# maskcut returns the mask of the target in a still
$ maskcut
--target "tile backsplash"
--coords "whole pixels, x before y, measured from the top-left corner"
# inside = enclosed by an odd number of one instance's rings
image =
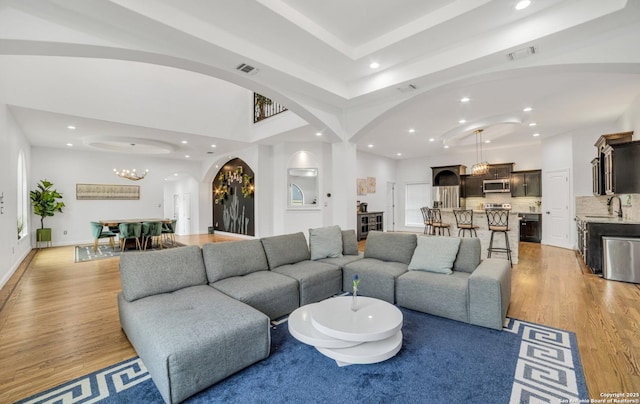
[[[576,207],[575,209],[576,215],[605,215],[610,213],[607,204],[607,202],[611,196],[580,196],[576,197]],[[633,220],[640,220],[640,194],[626,194],[622,195],[619,195],[622,203],[622,209],[624,217]],[[618,210],[618,204],[615,200],[613,209]]]

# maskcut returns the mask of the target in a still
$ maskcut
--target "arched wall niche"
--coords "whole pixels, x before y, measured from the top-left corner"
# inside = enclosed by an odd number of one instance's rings
[[[213,226],[215,230],[251,236],[255,236],[255,208],[254,189],[255,179],[254,172],[249,165],[239,158],[234,158],[225,163],[218,171],[212,182],[212,194]]]

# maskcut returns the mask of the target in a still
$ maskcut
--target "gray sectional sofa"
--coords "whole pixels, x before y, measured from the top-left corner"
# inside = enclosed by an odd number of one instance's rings
[[[178,403],[234,373],[267,357],[270,352],[270,321],[287,315],[297,308],[351,290],[353,277],[357,274],[360,279],[359,294],[382,299],[400,306],[500,330],[509,304],[511,282],[509,261],[499,259],[480,260],[480,240],[419,236],[414,234],[369,232],[364,254],[359,253],[354,230],[341,231],[336,225],[319,229],[310,229],[308,245],[303,232],[243,241],[205,244],[202,248],[194,246],[152,252],[123,254],[120,259],[122,291],[117,298],[121,325],[167,403]]]

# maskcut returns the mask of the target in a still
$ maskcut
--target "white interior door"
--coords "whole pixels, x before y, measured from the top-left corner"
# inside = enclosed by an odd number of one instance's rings
[[[542,206],[543,210],[542,223],[543,232],[542,243],[565,248],[571,248],[570,233],[571,235],[570,204],[570,193],[569,170],[566,169],[545,172],[543,183],[543,202]]]
[[[385,222],[385,227],[386,231],[395,231],[395,183],[391,182],[387,182],[386,187],[386,215],[383,219]]]
[[[186,235],[191,234],[191,223],[190,212],[191,202],[189,192],[184,194],[174,194],[174,219],[177,219],[176,228],[176,234],[182,235]]]

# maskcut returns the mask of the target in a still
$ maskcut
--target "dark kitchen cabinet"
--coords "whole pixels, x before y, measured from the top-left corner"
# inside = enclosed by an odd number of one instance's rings
[[[600,158],[596,157],[591,161],[592,169],[592,193],[597,196],[602,195],[603,193],[602,175],[601,172]]]
[[[483,197],[483,183],[484,177],[480,177],[476,176],[467,175],[462,177],[462,197]]]
[[[541,170],[533,170],[529,171],[524,171],[512,172],[511,175],[510,188],[512,197],[538,197],[542,196],[541,185]]]
[[[598,151],[596,157],[591,161],[592,167],[593,191],[593,195],[604,195],[613,192],[613,155],[612,151],[615,146],[620,144],[624,144],[632,142],[633,131],[609,134],[600,136],[594,145]]]
[[[485,175],[484,179],[510,179],[511,173],[513,171],[513,167],[514,163],[505,163],[503,164],[493,164],[489,165],[489,172]]]
[[[636,193],[640,193],[640,141],[633,141],[625,143],[609,145],[603,148],[603,175],[604,191],[606,195]]]
[[[464,175],[466,171],[466,166],[462,165],[456,165],[452,166],[431,167],[432,171],[432,186],[452,186],[461,185],[461,175]]]
[[[583,256],[585,260],[585,264],[596,274],[601,274],[603,266],[603,249],[602,236],[608,236],[633,237],[640,234],[640,224],[601,223],[593,222],[587,222],[584,226]]]

